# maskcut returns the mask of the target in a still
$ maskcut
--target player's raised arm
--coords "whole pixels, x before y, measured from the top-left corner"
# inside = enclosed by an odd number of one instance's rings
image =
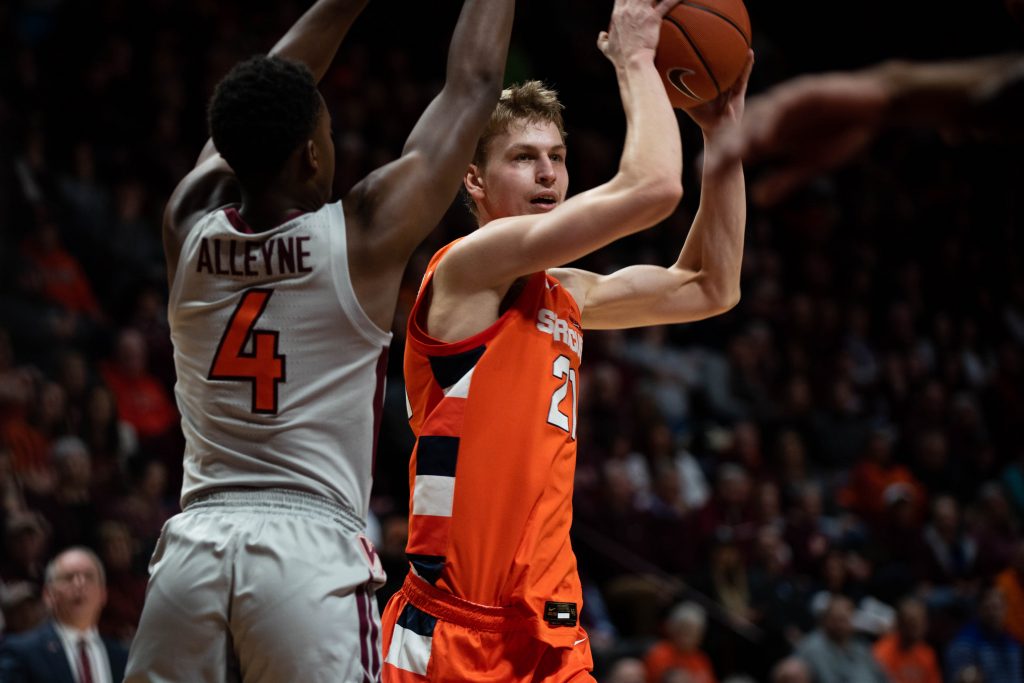
[[[955,138],[977,137],[1019,141],[1021,137],[1020,119],[1024,111],[1024,55],[1012,53],[965,60],[919,63],[891,60],[861,70],[807,75],[788,80],[751,99],[748,118],[730,130],[720,161],[741,158],[749,164],[763,163],[771,165],[753,186],[753,200],[765,205],[774,205],[814,178],[849,161],[869,146],[882,131],[895,127],[934,128]]]
[[[368,0],[320,0],[311,7],[271,49],[270,54],[303,63],[311,70],[317,83],[322,79],[333,60],[342,41],[356,19],[367,4]]]
[[[464,171],[470,161],[476,144],[500,93],[514,14],[514,0],[465,0],[450,44],[445,84],[420,118],[408,138],[400,158],[376,171],[355,186],[346,198],[346,213],[354,212],[367,238],[363,253],[366,270],[375,272],[396,267],[403,270],[410,254],[436,225],[455,197]]]
[[[571,269],[555,271],[556,276],[576,292],[582,292],[583,324],[588,329],[633,327],[684,322],[706,318],[726,311],[738,302],[740,294],[740,276],[746,219],[746,202],[743,169],[738,159],[718,164],[722,134],[742,118],[746,87],[753,61],[751,55],[744,71],[732,88],[715,100],[686,111],[703,130],[705,145],[705,166],[698,210],[677,261],[668,268],[647,265],[633,266],[603,276]]]
[[[657,223],[672,213],[681,196],[681,145],[677,121],[653,62],[662,18],[678,0],[663,0],[654,6],[647,0],[616,0],[609,32],[600,34],[598,46],[615,67],[627,123],[627,133],[618,171],[609,182],[574,197],[552,211],[496,219],[455,245],[438,268],[434,286],[456,295],[506,287],[517,277],[568,263],[614,240]],[[466,180],[467,187],[479,206],[488,206],[487,188],[471,167]],[[516,163],[519,150],[501,150],[512,157],[499,158],[497,149],[488,164]]]
[[[232,168],[219,156],[211,138],[205,144],[192,171],[179,183],[168,202],[164,215],[163,238],[169,277],[173,279],[181,244],[196,219],[214,209],[239,200],[240,196]],[[342,40],[369,0],[317,0],[293,25],[271,50],[271,55],[298,62],[309,68],[317,82],[322,78],[333,59]]]

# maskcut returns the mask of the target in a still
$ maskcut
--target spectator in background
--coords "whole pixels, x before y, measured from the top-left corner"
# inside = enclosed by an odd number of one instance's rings
[[[925,500],[924,489],[907,467],[894,461],[893,448],[895,436],[890,429],[878,426],[872,429],[863,453],[852,469],[849,482],[839,493],[840,502],[858,514],[874,527],[884,527],[887,521],[887,495],[893,486],[900,485],[906,492],[916,515],[923,514]]]
[[[809,664],[816,683],[848,683],[852,681],[859,683],[888,683],[885,675],[874,660],[868,647],[855,636],[853,624],[854,604],[848,597],[833,594],[819,620],[819,628],[803,639],[796,650],[798,656]]]
[[[0,606],[2,606],[2,627],[0,631],[4,637],[33,630],[42,624],[47,618],[46,607],[36,586],[28,582],[21,581],[12,583],[0,584]]]
[[[647,675],[647,683],[659,683],[664,680],[666,673],[673,669],[678,669],[688,674],[692,683],[717,683],[709,657],[701,650],[707,619],[705,610],[695,603],[685,602],[674,607],[665,620],[664,627],[666,638],[655,644],[647,653],[644,659]]]
[[[84,441],[93,457],[93,469],[94,481],[99,489],[109,488],[117,479],[123,465],[127,459],[135,453],[138,443],[138,438],[134,427],[118,417],[116,400],[110,389],[102,383],[97,383],[88,390],[84,403],[84,413],[78,434]]]
[[[93,497],[90,454],[84,442],[76,436],[64,436],[53,442],[50,458],[55,472],[55,485],[53,491],[45,496],[30,496],[28,500],[30,507],[40,512],[53,526],[52,547],[59,549],[75,545],[94,546],[99,516],[96,503]]]
[[[603,679],[602,683],[646,683],[647,681],[644,664],[638,659],[627,657],[619,660],[612,664],[606,677]]]
[[[107,520],[98,527],[100,557],[106,569],[107,602],[98,626],[102,632],[116,638],[127,646],[134,634],[141,614],[147,583],[146,574],[137,570],[140,557],[140,544],[125,524]]]
[[[945,658],[947,680],[957,680],[967,669],[976,668],[980,673],[984,683],[1022,683],[1024,676],[1021,644],[1006,631],[1003,625],[1006,614],[1006,602],[1001,590],[995,587],[991,587],[983,592],[977,611],[977,617],[966,624],[947,646]]]
[[[1003,626],[1008,633],[1020,643],[1024,643],[1024,540],[1020,540],[1017,545],[1009,566],[996,576],[995,583],[1005,601],[1006,607]]]
[[[81,265],[75,257],[65,249],[60,239],[56,224],[51,218],[43,217],[37,228],[22,244],[21,251],[29,271],[30,282],[42,298],[59,307],[74,320],[75,327],[87,322],[97,322],[101,317],[101,311],[90,282]]]
[[[0,680],[21,683],[48,683],[73,682],[114,683],[123,680],[128,651],[123,645],[100,636],[97,625],[106,600],[105,578],[102,563],[92,551],[78,546],[63,552],[48,564],[46,574],[45,599],[53,618],[35,630],[5,640],[0,648]]]
[[[925,640],[928,629],[926,605],[920,600],[915,598],[905,598],[898,607],[896,630],[878,640],[873,647],[874,656],[889,677],[891,683],[942,683],[942,677],[935,651]]]
[[[38,588],[42,586],[44,578],[45,563],[50,548],[51,524],[35,511],[25,511],[10,516],[6,521],[4,555],[0,564],[0,579],[5,582],[26,581]]]
[[[933,598],[942,602],[954,601],[976,595],[979,577],[978,566],[978,545],[972,534],[966,529],[961,518],[960,504],[950,494],[934,498],[932,505],[931,523],[923,530],[924,547],[918,576],[930,584]]]
[[[123,329],[118,336],[114,359],[102,365],[103,379],[114,393],[119,417],[133,426],[142,442],[164,438],[169,431],[177,426],[178,415],[166,388],[147,371],[147,349],[143,336],[135,329]]]
[[[804,661],[796,657],[789,657],[782,660],[772,669],[771,676],[771,683],[813,683],[812,675],[808,666]]]

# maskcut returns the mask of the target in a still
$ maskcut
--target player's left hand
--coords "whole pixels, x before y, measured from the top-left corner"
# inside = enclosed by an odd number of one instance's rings
[[[715,99],[685,110],[692,120],[698,124],[706,135],[714,134],[724,125],[736,123],[742,119],[745,103],[746,90],[754,61],[754,54],[752,50],[748,50],[747,60],[741,73],[734,84]]]

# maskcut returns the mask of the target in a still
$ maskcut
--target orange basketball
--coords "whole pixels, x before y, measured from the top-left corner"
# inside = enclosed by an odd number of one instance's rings
[[[715,98],[734,83],[744,67],[751,42],[751,29],[749,17],[742,0],[684,0],[663,19],[655,62],[674,107],[685,109]]]

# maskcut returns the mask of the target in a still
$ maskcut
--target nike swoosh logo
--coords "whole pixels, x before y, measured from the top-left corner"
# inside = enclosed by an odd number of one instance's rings
[[[698,101],[701,99],[684,81],[687,76],[694,75],[696,72],[690,69],[684,68],[672,68],[667,73],[667,78],[672,85],[680,92],[686,96]]]
[[[587,640],[587,636],[583,638],[578,640],[574,642],[573,647],[574,647],[586,641]]]

